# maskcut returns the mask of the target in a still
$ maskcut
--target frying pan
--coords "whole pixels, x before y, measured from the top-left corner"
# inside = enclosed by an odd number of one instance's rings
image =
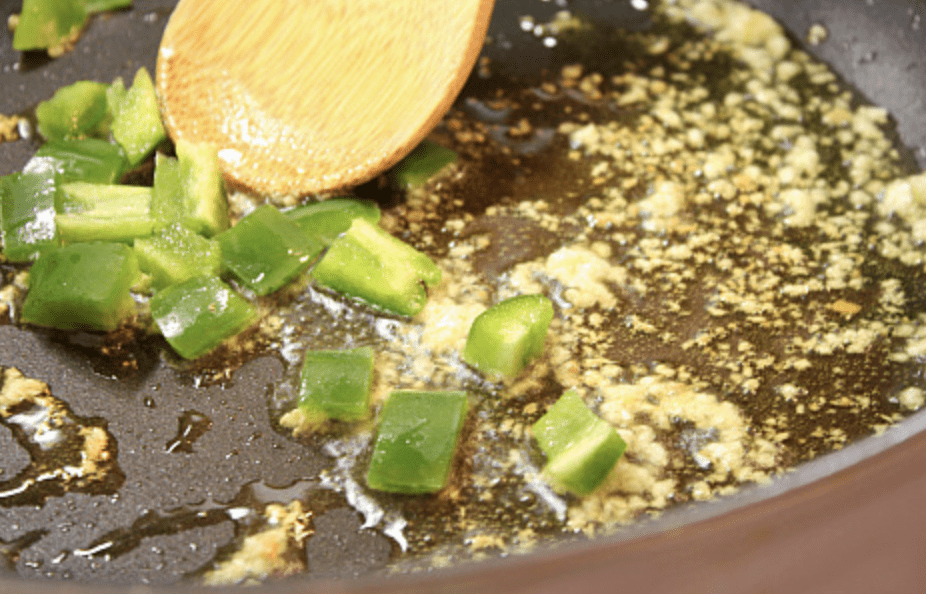
[[[204,564],[235,538],[236,526],[227,513],[229,505],[296,498],[304,486],[293,478],[314,476],[327,462],[323,457],[275,432],[268,422],[266,394],[283,369],[275,359],[261,358],[238,370],[230,381],[203,388],[194,386],[160,363],[157,353],[141,344],[128,355],[138,368],[125,375],[97,356],[99,337],[28,331],[0,325],[0,363],[47,382],[81,422],[103,426],[118,438],[119,482],[99,489],[47,498],[42,506],[0,503],[0,560],[0,592],[147,592],[199,590],[192,585],[163,586]],[[766,486],[749,488],[723,500],[667,513],[660,518],[598,540],[426,574],[384,578],[380,571],[394,544],[380,535],[358,529],[361,520],[349,509],[333,508],[315,516],[316,536],[309,540],[310,577],[251,588],[252,592],[586,592],[619,590],[633,592],[912,592],[926,588],[926,434],[926,412],[914,414],[881,436],[868,438],[809,463]],[[828,63],[867,99],[890,110],[911,167],[926,168],[926,38],[920,24],[926,5],[922,0],[755,0],[751,3],[778,18],[799,42],[812,23],[824,23],[830,35],[825,43],[805,49]],[[157,45],[173,0],[136,0],[133,9],[95,19],[73,52],[53,61],[12,52],[9,32],[0,29],[0,113],[20,113],[73,80],[130,78],[140,65],[153,71]],[[517,72],[559,68],[557,54],[542,47],[518,25],[519,14],[545,19],[567,2],[499,0],[490,34],[495,42],[489,51],[501,67]],[[607,24],[639,29],[647,25],[646,13],[631,8],[627,0],[570,0],[567,7]],[[0,427],[0,484],[30,464],[10,431]],[[76,555],[59,559],[58,551],[78,549],[107,538],[127,550],[106,564]],[[36,147],[29,140],[0,144],[0,176],[21,168]],[[19,9],[18,1],[2,0],[2,18]]]

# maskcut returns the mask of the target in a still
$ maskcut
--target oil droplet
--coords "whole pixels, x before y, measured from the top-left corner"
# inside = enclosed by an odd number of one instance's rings
[[[163,515],[147,510],[129,527],[116,529],[100,537],[84,548],[74,550],[73,554],[79,557],[108,560],[119,557],[141,546],[147,538],[179,533],[215,525],[235,518],[229,509],[209,503],[201,509],[186,509]],[[165,552],[163,548],[157,545],[150,545],[149,552],[157,557],[163,557]]]
[[[13,540],[9,541],[0,540],[0,569],[4,568],[10,571],[15,571],[15,566],[21,552],[40,540],[47,534],[47,530],[40,530],[27,533]]]
[[[194,410],[189,411],[185,411],[178,420],[178,432],[176,436],[165,444],[166,451],[170,453],[178,452],[189,453],[193,453],[193,444],[212,427],[212,420],[204,414]]]

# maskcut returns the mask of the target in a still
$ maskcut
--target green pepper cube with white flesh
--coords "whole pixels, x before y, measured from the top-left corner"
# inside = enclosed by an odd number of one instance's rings
[[[458,440],[468,412],[468,400],[465,392],[432,392],[396,391],[389,396],[382,411],[376,440],[367,475],[367,486],[382,491],[411,494],[436,492],[446,486]]]
[[[138,186],[102,184],[95,184],[83,182],[75,182],[62,185],[55,219],[63,243],[70,243],[92,241],[108,241],[131,242],[136,238],[150,235],[156,223],[150,212],[151,188]]]
[[[471,326],[463,354],[463,360],[493,380],[514,378],[533,360],[542,353],[547,331],[554,314],[552,303],[542,295],[521,295],[501,302],[491,307],[476,318]]]
[[[206,275],[218,276],[221,266],[221,251],[218,243],[195,233],[176,223],[149,237],[136,239],[134,245],[141,270],[151,275],[153,288],[158,290],[174,284],[178,284],[192,277]]]
[[[0,215],[4,254],[9,261],[20,262],[33,260],[41,253],[55,249],[60,245],[59,236],[55,222],[55,204],[58,192],[56,174],[52,169],[35,173],[14,173],[0,178]]]
[[[29,279],[29,291],[22,307],[22,321],[34,324],[68,330],[94,330],[107,331],[117,329],[124,320],[135,312],[135,303],[129,289],[141,278],[134,251],[124,244],[94,242],[69,245],[42,254],[31,268]]]
[[[258,313],[255,307],[218,278],[210,276],[198,276],[168,287],[154,295],[151,300],[151,314],[166,340],[179,355],[187,359],[194,359],[211,351],[227,339],[245,330],[257,320]]]
[[[124,150],[130,165],[136,166],[162,142],[166,139],[167,135],[162,123],[153,82],[147,70],[143,67],[137,71],[132,84],[119,104],[110,106],[113,117],[111,128],[112,135]],[[107,95],[105,87],[102,92],[104,105],[115,96],[111,93]]]
[[[568,391],[533,425],[532,430],[540,448],[547,455],[547,463],[543,471],[556,488],[579,495],[587,495],[593,492],[605,479],[626,449],[626,444],[614,428],[589,410],[579,395],[573,391]]]
[[[347,232],[336,239],[311,273],[318,283],[335,291],[364,301],[374,306],[399,315],[412,316],[421,311],[427,300],[426,286],[434,287],[441,281],[441,271],[429,257],[389,234],[384,230],[362,218],[356,218]]]
[[[369,415],[370,401],[370,388],[372,379],[374,358],[371,347],[360,347],[355,349],[339,351],[310,351],[306,353],[301,373],[299,404],[302,409],[309,414],[320,413],[329,418],[345,421],[355,421],[364,419]]]
[[[258,295],[266,295],[280,288],[309,267],[324,248],[323,244],[302,232],[296,224],[271,205],[262,205],[247,215],[233,227],[214,237],[221,247],[223,267]]]

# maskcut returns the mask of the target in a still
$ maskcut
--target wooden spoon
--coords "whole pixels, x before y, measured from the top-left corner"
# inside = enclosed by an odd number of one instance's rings
[[[367,181],[400,160],[435,126],[453,102],[475,62],[485,35],[494,0],[181,0],[165,29],[158,56],[156,80],[163,118],[171,138],[211,143],[217,147],[223,170],[230,181],[265,194],[301,194],[334,190]]]

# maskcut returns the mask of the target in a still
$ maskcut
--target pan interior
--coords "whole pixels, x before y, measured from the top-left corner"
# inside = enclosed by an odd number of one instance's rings
[[[178,366],[157,340],[125,335],[66,334],[1,326],[6,388],[19,385],[13,368],[50,386],[1,414],[0,542],[11,577],[162,584],[191,579],[238,580],[247,574],[215,571],[214,561],[232,559],[250,534],[288,546],[278,569],[327,578],[419,570],[518,553],[607,533],[647,514],[719,497],[889,428],[922,404],[923,251],[912,221],[882,205],[885,186],[926,163],[923,104],[908,99],[923,86],[924,49],[907,2],[835,10],[825,1],[759,4],[785,23],[795,48],[814,34],[809,50],[830,61],[841,75],[834,78],[793,50],[764,46],[752,53],[727,49],[722,26],[713,41],[689,22],[629,3],[571,2],[568,16],[553,2],[499,3],[485,57],[434,139],[460,152],[459,168],[418,193],[406,194],[375,181],[357,191],[382,203],[386,228],[439,260],[448,278],[424,320],[410,325],[308,288],[277,297],[276,315],[246,354],[227,351],[190,367]],[[304,350],[357,344],[377,346],[381,388],[467,388],[478,405],[450,488],[434,498],[385,497],[361,486],[370,433],[340,426],[323,435],[302,431],[291,411],[299,357]],[[0,113],[22,112],[74,79],[129,77],[139,64],[150,67],[171,3],[152,1],[94,21],[73,53],[51,62],[12,54],[7,32],[0,33]],[[504,388],[483,382],[454,360],[452,332],[439,341],[427,332],[448,319],[462,319],[499,298],[531,290],[554,296],[558,311],[546,357],[521,382]],[[579,387],[594,410],[618,426],[632,447],[603,493],[581,501],[556,494],[535,477],[544,461],[533,449],[528,427],[566,387]],[[766,81],[742,65],[765,51],[797,66],[790,76],[777,64]],[[0,143],[0,175],[22,167],[34,144]],[[60,448],[41,449],[30,419],[45,419],[64,427]],[[90,436],[98,436],[110,457],[77,473],[60,472],[89,456]],[[854,167],[862,154],[875,155],[877,167]],[[15,287],[18,270],[6,267],[5,286]],[[867,102],[889,108],[889,122]]]

